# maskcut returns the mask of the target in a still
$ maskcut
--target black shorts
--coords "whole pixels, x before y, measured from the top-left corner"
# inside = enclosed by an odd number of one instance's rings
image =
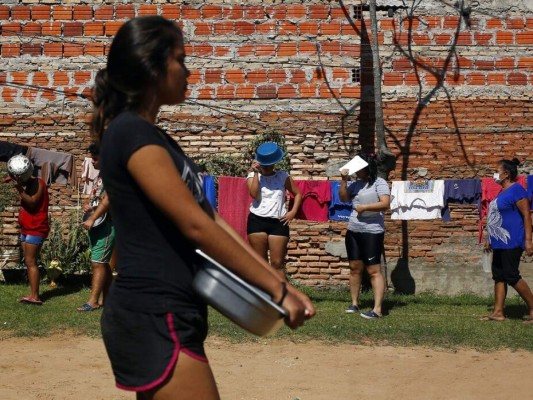
[[[208,331],[207,316],[197,312],[193,312],[158,314],[139,313],[106,303],[101,319],[101,324],[103,339],[112,367],[117,387],[126,390],[140,392],[154,388],[161,384],[171,375],[178,360],[181,352],[199,360],[207,362],[203,344]]]
[[[513,249],[493,249],[492,275],[494,282],[504,282],[510,286],[514,286],[522,278],[519,272],[520,259],[523,252],[523,248],[517,248]]]
[[[365,266],[380,264],[384,245],[384,233],[377,234],[353,232],[348,230],[346,234],[345,241],[348,259],[349,261],[362,260]]]
[[[248,216],[247,225],[247,234],[249,235],[255,233],[265,233],[268,235],[283,236],[288,237],[290,236],[289,231],[290,233],[289,225],[284,223],[280,220],[276,218],[262,217],[254,214],[250,212]]]

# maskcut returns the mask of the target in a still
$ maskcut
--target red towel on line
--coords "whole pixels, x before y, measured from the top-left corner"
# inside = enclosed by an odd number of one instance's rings
[[[294,181],[299,188],[302,195],[302,203],[296,215],[296,218],[304,220],[326,222],[328,221],[328,214],[329,202],[331,199],[331,189],[329,181],[296,180]],[[294,200],[294,199],[291,193],[290,208]]]
[[[220,176],[218,179],[218,212],[223,219],[230,225],[245,239],[247,238],[247,218],[249,213],[249,209],[252,199],[249,193],[245,178],[236,177]]]

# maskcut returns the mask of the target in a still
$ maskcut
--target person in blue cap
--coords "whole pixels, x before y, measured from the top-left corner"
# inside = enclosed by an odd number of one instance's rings
[[[284,153],[275,142],[267,142],[260,145],[256,151],[256,157],[252,163],[252,170],[247,177],[247,183],[250,194],[253,200],[250,206],[250,211],[247,222],[247,230],[248,240],[253,249],[268,261],[281,278],[286,280],[285,261],[289,239],[289,224],[294,219],[302,201],[302,196],[298,187],[286,171],[275,171],[275,165],[283,158]],[[289,211],[286,205],[286,194],[288,190],[295,198]]]

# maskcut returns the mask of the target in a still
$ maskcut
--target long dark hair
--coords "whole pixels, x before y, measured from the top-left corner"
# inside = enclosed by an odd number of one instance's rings
[[[514,158],[511,160],[504,159],[499,161],[499,163],[505,171],[509,173],[510,177],[510,181],[515,181],[517,177],[518,173],[518,166],[520,165],[520,161],[516,158]]]
[[[104,130],[112,119],[121,112],[125,110],[137,110],[143,105],[147,89],[157,81],[158,77],[166,73],[168,58],[183,39],[182,31],[175,23],[160,16],[143,16],[128,21],[119,29],[110,47],[106,68],[99,71],[96,75],[92,99],[94,107],[90,129],[94,141],[99,141]]]
[[[368,166],[363,170],[367,170],[368,174],[368,184],[369,186],[373,185],[377,178],[377,167],[376,158],[375,154],[363,153],[359,153],[358,155],[365,161],[368,163]]]

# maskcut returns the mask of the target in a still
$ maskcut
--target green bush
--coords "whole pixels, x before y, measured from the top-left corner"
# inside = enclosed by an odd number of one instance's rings
[[[80,222],[79,212],[75,211],[65,220],[54,219],[51,223],[51,231],[41,250],[41,261],[45,267],[49,266],[51,261],[55,260],[59,261],[64,274],[83,273],[90,271],[91,266],[90,259],[90,245],[87,231],[82,226]]]
[[[3,183],[8,176],[5,163],[0,163],[0,212],[4,211],[7,207],[16,205],[17,197],[15,191],[12,184]]]

